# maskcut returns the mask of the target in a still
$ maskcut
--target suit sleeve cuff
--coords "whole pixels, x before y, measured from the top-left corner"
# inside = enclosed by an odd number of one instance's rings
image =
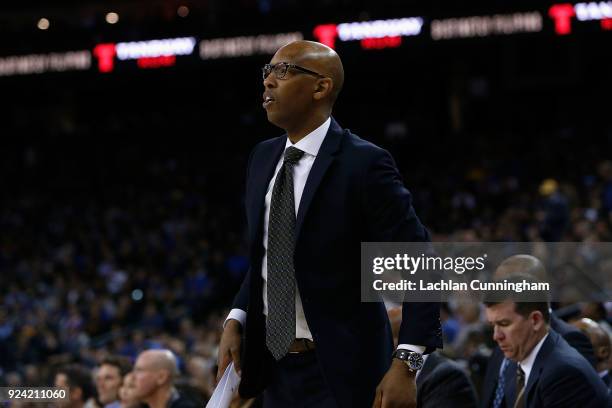
[[[228,321],[228,320],[232,319],[236,320],[244,327],[246,319],[246,312],[240,309],[235,308],[231,310],[223,324],[224,329],[226,325]]]
[[[400,349],[404,349],[422,354],[425,352],[426,348],[425,346],[414,345],[410,344],[399,344],[397,348]]]

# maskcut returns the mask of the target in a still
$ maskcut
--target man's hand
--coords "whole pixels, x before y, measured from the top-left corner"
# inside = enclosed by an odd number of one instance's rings
[[[393,359],[391,366],[376,389],[376,393],[373,408],[412,408],[416,407],[416,389],[415,374],[410,371],[404,362],[397,359]]]
[[[216,379],[216,383],[218,383],[228,366],[233,360],[236,371],[241,376],[241,364],[240,360],[241,352],[241,324],[236,320],[230,319],[225,326],[220,342],[218,354],[218,369]]]

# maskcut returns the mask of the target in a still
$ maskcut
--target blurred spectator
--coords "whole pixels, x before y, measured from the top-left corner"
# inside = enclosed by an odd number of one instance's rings
[[[107,356],[100,364],[95,375],[96,386],[98,395],[98,399],[104,408],[120,408],[119,390],[122,385],[124,376],[131,371],[131,364],[127,358],[116,356]]]
[[[99,408],[95,398],[95,389],[93,380],[90,372],[85,367],[78,365],[70,365],[58,369],[55,375],[54,386],[68,389],[68,398],[60,401],[57,405],[62,408]]]
[[[134,374],[133,372],[129,372],[123,377],[123,382],[119,390],[120,408],[138,408],[141,404],[137,397],[135,395],[136,390]]]
[[[596,322],[610,335],[612,335],[612,328],[610,324],[607,319],[608,314],[605,305],[602,303],[594,302],[590,302],[583,305],[582,310],[582,316],[590,319]]]
[[[599,164],[598,168],[599,174],[601,178],[603,183],[601,187],[601,198],[602,210],[604,218],[606,218],[612,215],[612,161],[606,160]]]
[[[481,304],[471,299],[460,299],[455,306],[455,316],[459,323],[459,329],[454,341],[451,345],[453,351],[456,356],[465,359],[469,359],[475,351],[476,352],[483,339],[481,335],[484,331],[485,325],[481,318]]]
[[[546,179],[541,184],[539,188],[539,192],[542,197],[540,205],[540,209],[537,215],[540,225],[540,233],[543,240],[550,242],[556,242],[562,240],[564,234],[569,224],[569,204],[566,196],[562,193],[556,180],[552,179]]]
[[[179,374],[177,360],[170,350],[148,350],[141,353],[138,357],[134,366],[134,380],[135,384],[134,397],[140,401],[144,402],[151,408],[193,408],[200,407],[201,403],[183,395],[175,388],[175,381]]]
[[[609,388],[612,388],[610,372],[611,358],[611,349],[612,347],[610,335],[596,322],[587,318],[583,318],[572,323],[589,337],[594,349],[596,360],[596,369],[599,375]]]

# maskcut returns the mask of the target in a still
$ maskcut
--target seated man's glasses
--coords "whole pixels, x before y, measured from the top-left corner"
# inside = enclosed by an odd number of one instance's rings
[[[273,65],[271,64],[265,64],[262,70],[263,78],[264,80],[273,72],[276,79],[283,79],[286,75],[289,68],[293,69],[301,72],[302,73],[313,75],[320,78],[325,78],[327,77],[318,73],[305,68],[301,67],[297,65],[284,62],[280,62]]]

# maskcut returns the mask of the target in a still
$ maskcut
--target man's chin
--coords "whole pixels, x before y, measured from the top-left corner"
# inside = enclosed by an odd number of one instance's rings
[[[504,351],[502,350],[503,353],[505,358],[513,361],[517,361],[515,353],[514,353],[511,351]]]
[[[270,123],[284,130],[284,126],[282,125],[283,121],[279,117],[278,113],[271,111],[267,111],[267,118]]]

